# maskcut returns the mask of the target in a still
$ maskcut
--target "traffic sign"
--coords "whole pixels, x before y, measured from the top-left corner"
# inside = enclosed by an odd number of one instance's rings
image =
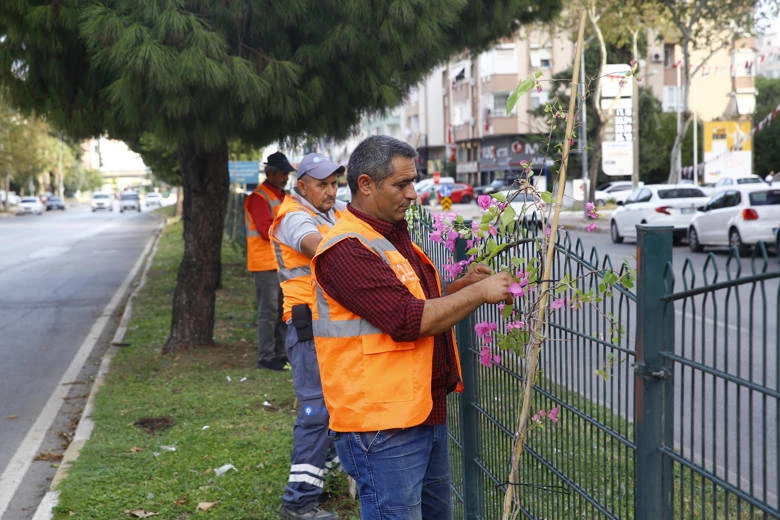
[[[450,184],[442,184],[439,189],[440,193],[441,193],[442,197],[449,197],[452,193],[452,185]]]
[[[251,184],[258,184],[258,176],[260,169],[260,163],[257,161],[229,161],[229,169],[230,183],[236,183],[244,185]]]
[[[450,210],[452,205],[452,200],[448,197],[446,196],[442,198],[441,202],[441,206],[443,210]]]

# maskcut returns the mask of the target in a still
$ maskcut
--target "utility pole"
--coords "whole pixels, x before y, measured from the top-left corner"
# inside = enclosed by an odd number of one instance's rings
[[[579,96],[580,120],[581,124],[578,137],[581,160],[581,172],[583,184],[583,207],[584,217],[588,218],[588,212],[585,207],[590,189],[588,185],[588,165],[587,142],[587,114],[585,84],[585,71],[584,48],[580,58],[580,75],[578,85]]]

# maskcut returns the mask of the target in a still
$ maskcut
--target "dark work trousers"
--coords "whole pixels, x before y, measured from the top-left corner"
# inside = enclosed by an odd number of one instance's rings
[[[282,319],[282,295],[277,271],[257,271],[252,273],[256,289],[258,318],[257,328],[258,334],[258,362],[271,362],[285,358],[285,325]]]
[[[327,460],[332,440],[328,435],[329,415],[324,402],[316,353],[313,340],[299,341],[297,329],[292,324],[288,324],[286,338],[287,354],[292,370],[294,389],[299,402],[299,410],[294,427],[290,475],[282,500],[286,507],[295,509],[304,508],[317,501],[323,491]]]

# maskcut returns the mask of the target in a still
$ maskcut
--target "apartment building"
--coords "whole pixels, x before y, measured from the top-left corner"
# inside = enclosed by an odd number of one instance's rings
[[[548,97],[547,89],[532,92],[521,98],[510,113],[506,112],[506,100],[519,83],[540,71],[546,79],[570,66],[573,58],[573,44],[568,35],[544,27],[525,28],[513,39],[505,40],[476,56],[465,53],[454,57],[445,65],[434,70],[425,81],[412,90],[402,108],[400,132],[403,138],[420,151],[420,173],[426,175],[449,168],[458,180],[477,185],[487,183],[496,178],[519,175],[522,161],[534,162],[540,169],[543,165],[543,151],[539,139],[546,130],[542,120],[530,115],[529,110],[545,104]]]
[[[487,184],[496,178],[519,176],[522,162],[532,162],[542,178],[551,173],[544,165],[544,143],[548,129],[544,121],[528,112],[548,102],[549,91],[547,83],[554,74],[570,67],[574,57],[574,46],[570,35],[551,26],[533,26],[522,29],[515,38],[502,41],[477,56],[466,53],[455,56],[447,63],[432,70],[425,80],[410,90],[402,105],[384,115],[375,115],[365,118],[356,135],[344,142],[331,143],[324,149],[336,160],[346,162],[350,151],[366,136],[381,133],[392,135],[415,146],[419,152],[418,167],[421,176],[429,176],[437,171],[475,185]],[[712,54],[704,50],[694,50],[691,55],[691,84],[686,88],[680,46],[650,34],[647,55],[640,63],[640,84],[651,90],[662,103],[664,112],[683,111],[682,97],[688,87],[691,93],[688,109],[695,114],[697,122],[728,119],[750,120],[755,106],[754,77],[758,68],[753,40],[739,40],[731,47]],[[542,91],[534,90],[521,97],[511,112],[506,112],[506,100],[517,84],[541,71]],[[697,158],[683,157],[682,166],[694,164]]]

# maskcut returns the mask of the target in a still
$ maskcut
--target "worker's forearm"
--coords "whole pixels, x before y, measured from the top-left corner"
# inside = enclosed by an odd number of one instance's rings
[[[486,301],[481,284],[474,284],[461,288],[456,292],[443,297],[426,300],[421,321],[420,332],[421,337],[441,334],[447,331]]]

